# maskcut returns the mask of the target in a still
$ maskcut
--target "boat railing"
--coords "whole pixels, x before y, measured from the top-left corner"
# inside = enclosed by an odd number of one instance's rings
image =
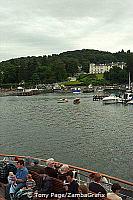
[[[105,179],[101,184],[104,186],[108,193],[109,192],[111,191],[111,185],[115,182],[119,182],[122,187],[120,194],[120,196],[124,199],[133,199],[133,182],[131,182],[115,177],[107,175],[103,173],[100,173],[102,177],[106,178]],[[94,174],[97,172],[90,170],[79,167],[71,165],[67,165],[71,168],[70,169],[78,173],[76,178],[79,184],[84,184],[88,186],[91,180],[90,180],[89,176],[92,172]],[[16,163],[15,158],[16,157],[20,159],[24,159],[26,164],[28,164],[34,161],[34,160],[38,160],[40,165],[46,166],[45,165],[45,164],[47,161],[48,160],[33,157],[29,156],[20,156],[14,155],[0,154],[0,157],[2,161],[7,160],[7,161],[11,161],[15,163]],[[65,163],[61,163],[59,164],[63,164]],[[59,162],[54,162],[57,163]]]

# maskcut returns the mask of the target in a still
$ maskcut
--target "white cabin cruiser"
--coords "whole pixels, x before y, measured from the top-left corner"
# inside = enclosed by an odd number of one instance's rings
[[[105,97],[102,99],[103,104],[114,104],[119,103],[117,102],[121,99],[114,94],[109,95],[111,96]]]

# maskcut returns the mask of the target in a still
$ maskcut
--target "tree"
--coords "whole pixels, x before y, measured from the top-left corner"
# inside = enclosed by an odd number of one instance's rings
[[[133,81],[133,53],[131,53],[127,55],[127,68],[130,73],[131,77],[131,81]]]
[[[127,76],[128,78],[128,74],[126,68],[125,69],[121,69],[121,68],[114,66],[116,67],[111,68],[109,72],[105,72],[104,75],[105,80],[110,81],[112,83],[118,83],[122,84],[127,83],[128,79]]]

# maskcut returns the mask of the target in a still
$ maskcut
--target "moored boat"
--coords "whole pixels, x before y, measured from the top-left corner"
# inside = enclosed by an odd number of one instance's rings
[[[133,96],[132,99],[127,102],[127,104],[132,105],[133,105]]]
[[[105,97],[102,99],[103,104],[114,104],[119,103],[117,102],[121,99],[120,98],[113,94],[109,95],[111,96]]]
[[[80,94],[81,92],[81,88],[71,88],[72,93],[75,94]]]

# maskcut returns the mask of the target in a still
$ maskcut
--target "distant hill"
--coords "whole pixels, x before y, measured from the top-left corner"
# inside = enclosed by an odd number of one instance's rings
[[[128,63],[128,60],[130,64],[129,67],[131,72],[132,70],[132,61],[133,53],[130,53],[130,50],[126,52],[123,50],[116,53],[113,53],[109,52],[90,49],[83,49],[81,50],[69,51],[58,54],[54,54],[47,56],[45,56],[47,55],[35,57],[37,56],[30,56],[17,58],[4,61],[0,63],[0,82],[1,84],[12,83],[19,83],[23,80],[24,82],[35,83],[50,83],[62,81],[66,80],[68,76],[72,76],[79,71],[79,68],[82,68],[82,71],[87,72],[89,72],[89,67],[90,63],[102,63],[100,64],[115,62],[124,62]]]

